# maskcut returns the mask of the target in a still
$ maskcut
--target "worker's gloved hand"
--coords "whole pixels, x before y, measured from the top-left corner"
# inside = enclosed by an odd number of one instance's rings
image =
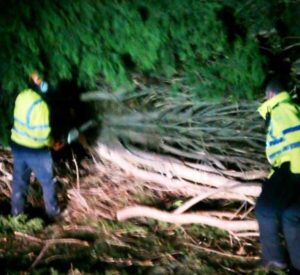
[[[65,145],[63,141],[54,141],[52,147],[54,151],[58,151],[62,149]]]

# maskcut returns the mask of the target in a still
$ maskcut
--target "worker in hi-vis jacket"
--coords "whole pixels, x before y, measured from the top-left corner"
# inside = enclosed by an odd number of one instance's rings
[[[60,209],[57,202],[56,195],[56,181],[53,172],[53,162],[50,150],[50,147],[54,147],[55,150],[60,149],[62,144],[54,143],[50,136],[51,131],[50,122],[50,114],[48,105],[43,98],[48,89],[48,84],[40,78],[36,71],[30,76],[30,86],[17,95],[14,108],[14,121],[11,133],[11,145],[14,162],[11,204],[11,215],[16,216],[23,212],[26,197],[32,171],[42,187],[45,209],[47,214],[50,219],[56,219],[60,214]]]
[[[263,184],[261,193],[257,201],[256,208],[256,215],[259,225],[260,239],[262,251],[262,261],[264,266],[268,268],[283,269],[290,268],[290,274],[300,274],[300,108],[293,102],[289,93],[284,90],[280,82],[272,80],[266,88],[266,96],[267,100],[259,107],[258,111],[265,120],[267,128],[266,141],[266,152],[267,158],[272,167],[272,171],[268,178]]]

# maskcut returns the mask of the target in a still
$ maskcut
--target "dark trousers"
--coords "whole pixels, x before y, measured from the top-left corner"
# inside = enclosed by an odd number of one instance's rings
[[[12,186],[11,209],[12,216],[15,216],[23,212],[25,200],[29,186],[31,171],[35,175],[42,187],[43,193],[43,197],[46,211],[49,217],[54,217],[58,215],[60,211],[57,204],[55,188],[56,182],[53,173],[53,163],[51,153],[48,148],[36,149],[32,149],[17,145],[18,144],[11,144],[14,161],[13,182]]]
[[[289,163],[285,163],[278,169],[276,169],[272,176],[263,184],[262,191],[257,201],[256,208],[256,216],[258,221],[260,234],[260,239],[262,250],[262,256],[264,264],[267,265],[271,262],[290,263],[296,269],[300,271],[300,195],[300,174],[292,174],[289,170]]]

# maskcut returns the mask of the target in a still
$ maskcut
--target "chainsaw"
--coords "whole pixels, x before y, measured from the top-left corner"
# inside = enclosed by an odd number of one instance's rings
[[[72,128],[68,133],[66,140],[67,144],[70,144],[75,141],[79,137],[80,133],[82,133],[98,125],[98,121],[94,119],[91,119],[83,124],[78,128]]]

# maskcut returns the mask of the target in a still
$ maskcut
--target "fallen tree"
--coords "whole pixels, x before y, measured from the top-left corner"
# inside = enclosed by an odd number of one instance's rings
[[[82,95],[81,99],[85,102],[92,102],[99,113],[103,105],[99,99],[106,98],[109,108],[104,110],[104,114],[99,116],[102,120],[102,133],[99,139],[109,141],[116,139],[129,146],[136,146],[156,153],[171,155],[180,159],[188,160],[195,164],[205,164],[223,171],[230,167],[239,171],[264,170],[268,168],[264,154],[264,133],[262,121],[257,112],[258,102],[247,102],[233,103],[226,101],[216,103],[206,102],[194,96],[188,91],[184,91],[175,97],[170,96],[168,87],[153,87],[134,93],[127,93],[108,96],[105,91],[90,92]]]
[[[154,209],[143,211],[144,205],[128,205],[123,209],[117,210],[117,216],[121,215],[124,219],[144,216],[149,218],[177,223],[185,223],[204,222],[199,213],[190,220],[183,213],[189,211],[199,203],[225,201],[232,204],[242,205],[241,209],[232,209],[233,212],[245,211],[238,222],[244,223],[250,235],[252,230],[257,231],[257,225],[252,214],[256,198],[261,190],[261,183],[267,176],[267,166],[264,154],[264,139],[262,122],[256,111],[257,102],[249,103],[243,102],[233,104],[229,102],[210,103],[197,100],[187,92],[180,93],[175,97],[169,96],[167,91],[162,88],[158,89],[154,88],[131,94],[108,95],[102,91],[90,92],[82,95],[82,101],[105,100],[111,103],[110,107],[115,113],[106,113],[102,118],[103,124],[101,136],[96,148],[96,153],[104,164],[110,164],[122,170],[128,177],[132,177],[148,188],[156,193],[164,193],[179,199],[181,205],[170,213],[167,209]],[[236,221],[217,218],[212,215],[212,219],[217,221],[214,226],[224,229],[232,223],[233,228]],[[235,231],[240,231],[238,226]],[[121,213],[127,213],[124,217]],[[251,226],[247,227],[248,221]]]
[[[267,175],[267,166],[263,154],[263,137],[258,119],[255,114],[256,104],[223,106],[203,102],[195,107],[192,100],[182,108],[171,98],[157,99],[161,96],[157,93],[148,103],[157,107],[150,116],[147,110],[123,109],[110,108],[115,112],[102,115],[103,125],[97,144],[87,149],[89,161],[79,161],[74,151],[70,160],[57,166],[58,179],[64,186],[68,199],[67,207],[68,215],[64,216],[63,224],[84,226],[90,222],[100,221],[105,223],[110,220],[112,229],[105,226],[101,227],[101,235],[109,239],[109,247],[115,246],[118,251],[126,247],[129,258],[123,255],[119,257],[111,256],[108,252],[102,256],[102,250],[95,256],[94,260],[121,265],[143,265],[156,266],[156,257],[163,258],[165,254],[159,250],[149,255],[146,248],[136,242],[141,239],[145,242],[150,236],[143,232],[145,224],[151,233],[151,242],[156,243],[166,222],[171,233],[165,231],[166,235],[182,230],[185,235],[184,242],[180,248],[187,251],[192,250],[198,258],[199,253],[210,253],[239,261],[247,260],[252,261],[257,260],[257,225],[253,212],[255,201],[260,192],[260,185]],[[0,160],[0,173],[1,195],[8,199],[10,195],[10,183],[12,172],[12,160],[8,151],[4,158]],[[44,252],[52,259],[50,246],[45,243],[44,249],[35,252],[31,266],[40,265],[44,262]],[[134,97],[125,97],[117,101],[117,105],[127,104],[131,105]],[[141,226],[130,240],[132,231],[126,231],[128,224]],[[66,233],[64,228],[56,239],[65,239]],[[34,199],[29,203],[43,205],[41,196],[38,201]],[[145,255],[141,261],[139,257],[142,250]],[[225,235],[218,237],[218,229]],[[197,234],[189,231],[196,227]],[[92,233],[88,233],[93,235],[92,239],[100,237]],[[59,171],[65,166],[64,175]],[[97,228],[91,227],[93,232],[97,232]],[[120,231],[114,227],[126,228]],[[243,113],[242,122],[238,120]],[[199,238],[204,245],[199,245]],[[171,105],[167,109],[165,103]],[[222,242],[223,248],[218,248]],[[245,116],[248,111],[251,115]]]
[[[116,215],[119,220],[123,220],[135,217],[146,217],[177,224],[200,223],[217,227],[221,229],[235,232],[250,231],[257,231],[257,225],[255,220],[245,220],[244,216],[242,220],[227,220],[215,217],[213,212],[210,218],[208,212],[203,216],[200,212],[196,214],[181,214],[202,200],[222,200],[247,202],[253,205],[255,199],[260,192],[260,184],[256,182],[250,183],[240,182],[236,179],[229,179],[224,176],[209,172],[185,166],[185,164],[176,159],[169,157],[161,157],[156,154],[130,150],[126,150],[121,144],[113,145],[109,146],[99,143],[97,147],[97,152],[102,161],[112,163],[122,169],[128,177],[133,177],[145,184],[146,183],[148,188],[157,190],[157,185],[160,189],[159,192],[169,193],[176,197],[184,197],[188,200],[172,213],[142,206],[131,206],[117,211]],[[252,171],[250,173],[253,179],[259,175],[264,178],[264,173]],[[246,177],[240,173],[236,173],[236,177]]]

